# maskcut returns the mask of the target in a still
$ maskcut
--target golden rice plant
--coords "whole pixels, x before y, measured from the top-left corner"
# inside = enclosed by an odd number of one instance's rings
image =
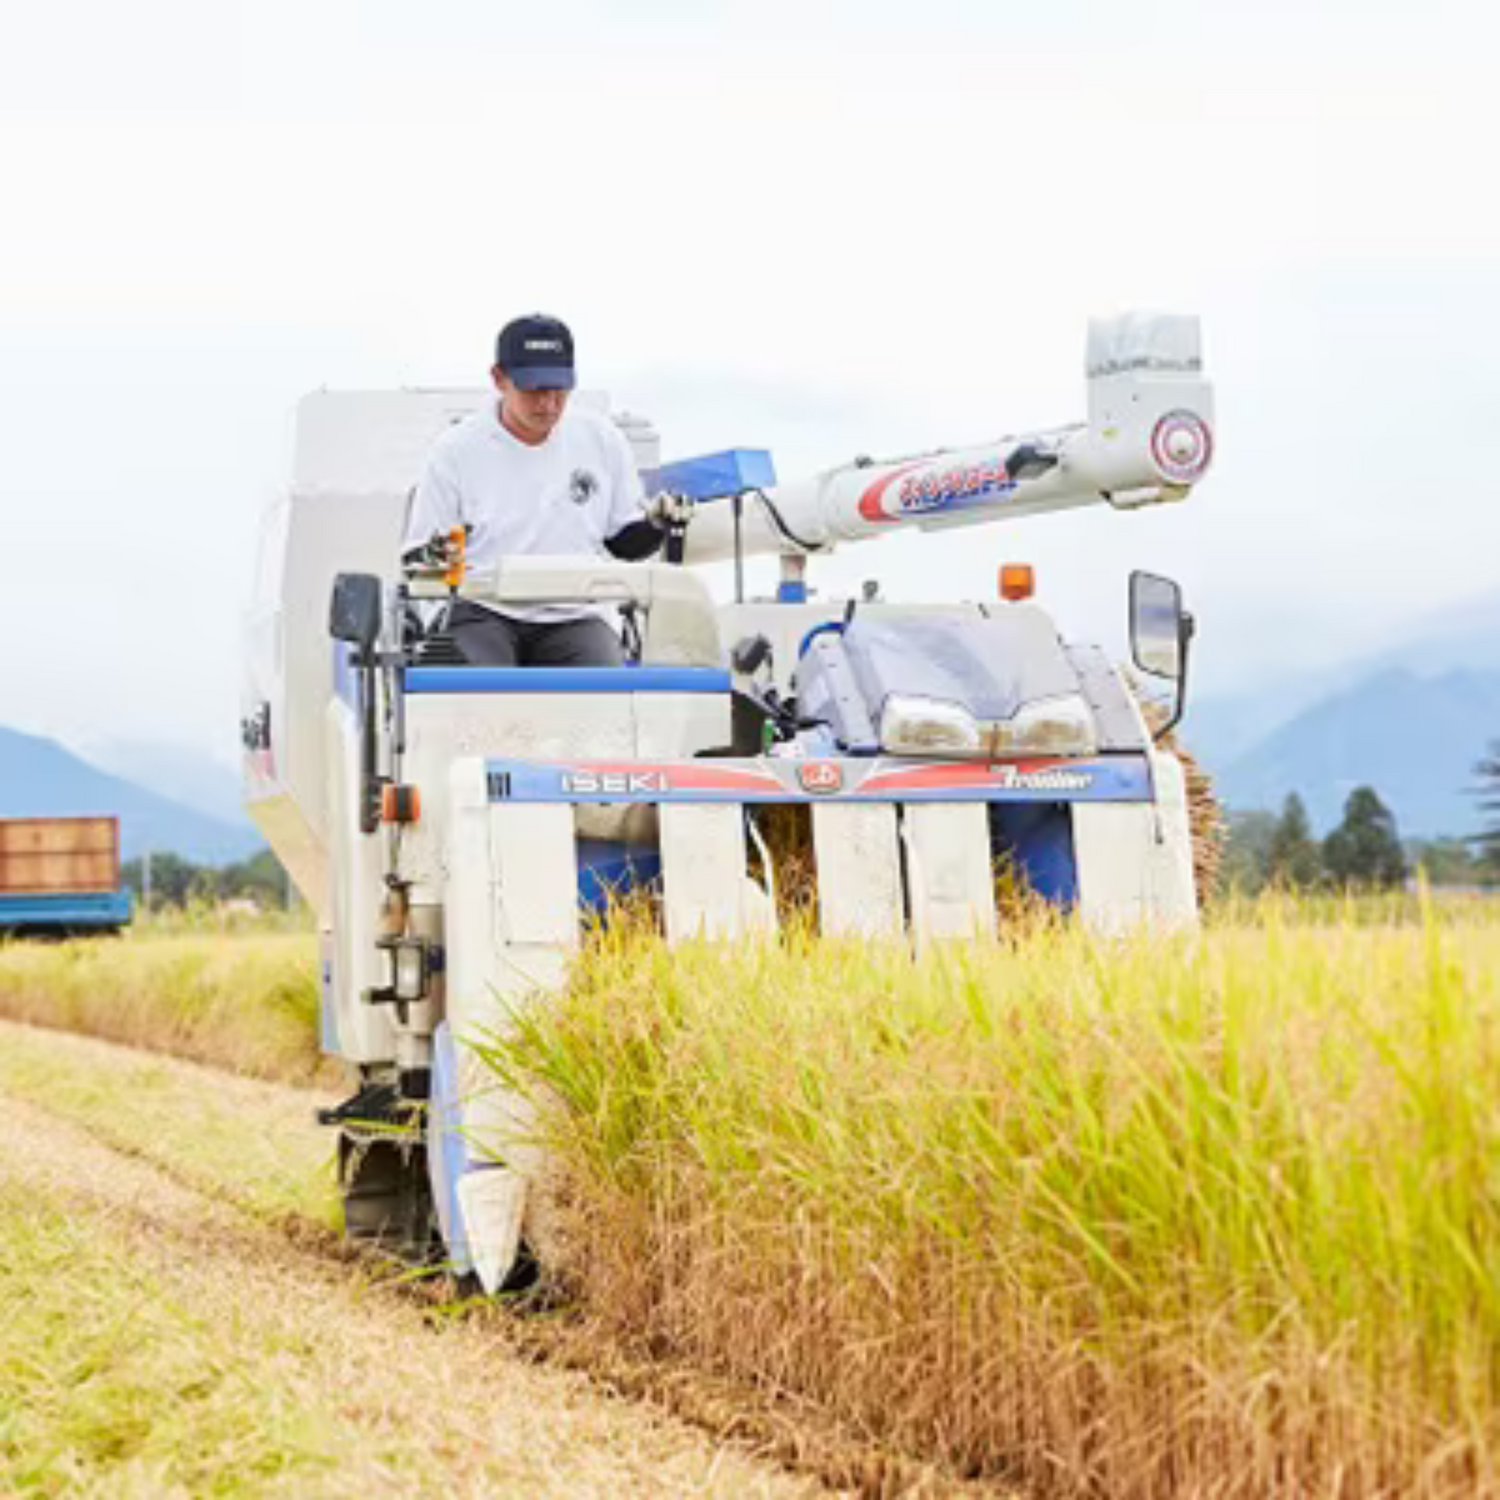
[[[238,937],[193,931],[157,934],[148,930],[119,937],[0,944],[0,1016],[158,1050],[260,1077],[296,1082],[313,1079],[322,1067],[317,1048],[317,981],[314,938],[308,933],[262,933]]]
[[[1490,907],[1462,919],[1428,908],[1418,923],[1297,922],[1295,908],[1268,905],[1257,922],[1107,943],[1062,922],[1039,927],[1026,942],[943,948],[916,962],[904,947],[817,941],[802,927],[780,942],[668,949],[643,922],[596,932],[565,996],[538,1004],[490,1057],[506,1080],[535,1094],[573,1207],[567,1275],[604,1333],[813,1400],[868,1435],[1039,1495],[1471,1494],[1500,1488],[1500,927]]]

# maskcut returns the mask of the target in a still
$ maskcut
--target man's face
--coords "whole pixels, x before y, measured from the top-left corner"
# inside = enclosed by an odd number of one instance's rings
[[[571,391],[564,389],[525,390],[518,387],[498,365],[491,373],[502,398],[502,420],[508,429],[521,440],[533,445],[542,443],[549,437],[564,413]]]

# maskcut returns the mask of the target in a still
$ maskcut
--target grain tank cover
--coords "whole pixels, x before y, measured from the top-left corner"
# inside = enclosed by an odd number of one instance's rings
[[[1023,703],[1076,691],[1077,681],[1049,619],[1037,608],[1007,608],[991,618],[916,617],[896,620],[855,620],[844,634],[844,646],[871,713],[877,717],[892,694],[914,695],[959,702],[979,719],[1009,719]]]
[[[813,638],[799,668],[799,706],[804,716],[824,719],[839,743],[854,753],[899,749],[891,740],[897,724],[921,717],[920,704],[949,721],[959,738],[944,738],[931,752],[978,756],[1045,749],[1057,753],[1089,753],[1097,747],[1097,736],[1076,673],[1046,613],[1033,605],[1007,605],[994,615],[857,617],[842,631]],[[1061,739],[1033,744],[1015,738],[1013,726],[1024,725],[1041,710],[1055,737],[1060,717],[1068,722]],[[914,742],[902,753],[922,753]]]

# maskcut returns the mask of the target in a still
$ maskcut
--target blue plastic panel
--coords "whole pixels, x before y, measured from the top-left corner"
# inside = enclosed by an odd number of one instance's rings
[[[0,930],[51,928],[112,930],[129,924],[133,909],[130,893],[122,891],[92,894],[15,895],[0,897]]]
[[[651,846],[624,845],[608,841],[583,839],[577,845],[579,904],[599,915],[606,914],[611,900],[651,885],[661,877],[660,854]]]
[[[439,693],[588,693],[595,694],[661,692],[680,693],[729,693],[731,684],[729,672],[714,668],[657,666],[619,667],[501,667],[445,666],[407,668],[405,675],[405,691],[410,694]]]
[[[989,809],[992,849],[1010,856],[1032,890],[1049,902],[1071,910],[1078,900],[1076,860],[1072,834],[1072,816],[1066,804],[1051,802],[1030,803],[992,803]]]
[[[750,490],[775,486],[776,478],[772,458],[768,450],[738,448],[673,462],[643,477],[649,490],[666,490],[687,495],[698,502],[734,496]]]

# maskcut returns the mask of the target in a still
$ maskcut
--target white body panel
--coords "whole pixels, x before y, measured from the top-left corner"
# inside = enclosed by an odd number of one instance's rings
[[[287,504],[276,595],[258,602],[248,630],[251,645],[244,691],[246,720],[264,712],[268,718],[270,747],[245,757],[246,798],[250,812],[320,917],[327,915],[332,900],[324,709],[333,695],[333,651],[328,632],[328,606],[333,579],[339,571],[384,573],[392,567],[406,506],[404,493],[335,493],[294,494]]]
[[[407,751],[403,765],[403,780],[420,788],[423,816],[403,833],[402,869],[422,891],[440,892],[446,877],[445,844],[449,771],[456,759],[469,756],[548,760],[674,757],[725,744],[730,732],[728,700],[710,694],[475,694],[414,695],[407,698]],[[653,808],[580,806],[577,813],[580,836],[628,841],[651,840],[657,824]]]
[[[666,936],[670,942],[701,939],[732,940],[770,924],[769,908],[757,896],[747,875],[747,843],[743,810],[735,805],[704,806],[664,805],[660,810],[660,843],[663,873]]]
[[[905,926],[900,843],[896,809],[892,804],[848,805],[825,803],[812,805],[814,855],[818,876],[819,929],[826,936],[872,939],[899,938]]]
[[[492,806],[488,800],[483,760],[466,758],[454,762],[449,783],[449,838],[447,1018],[454,1035],[458,1072],[458,1118],[470,1155],[482,1165],[459,1180],[456,1187],[466,1223],[468,1248],[485,1289],[494,1292],[513,1263],[523,1229],[528,1184],[540,1171],[539,1151],[531,1137],[533,1114],[528,1101],[501,1086],[475,1049],[508,1034],[516,1014],[536,992],[557,989],[577,944],[576,875],[571,809],[565,806]]]
[[[401,831],[399,861],[415,903],[445,906],[454,873],[451,789],[456,764],[481,765],[485,757],[545,760],[676,758],[726,743],[730,729],[727,697],[703,693],[533,694],[433,693],[407,696],[407,745],[402,779],[419,790],[421,818]],[[331,993],[341,1053],[353,1062],[374,1063],[394,1056],[394,1029],[390,1007],[371,1007],[362,994],[386,981],[373,947],[388,834],[362,835],[357,826],[358,733],[352,707],[335,698],[326,711],[331,759],[328,827],[335,869],[328,920],[337,936]],[[657,837],[657,810],[648,806],[583,806],[548,809],[568,831],[568,859],[572,862],[574,837],[652,843]],[[472,942],[460,938],[449,914],[449,940],[456,952],[471,953]],[[576,868],[570,863],[568,914],[576,922]]]
[[[996,929],[996,908],[986,806],[980,803],[910,804],[903,810],[902,829],[907,848],[908,894],[911,907],[913,936],[919,948],[933,940],[993,937]]]
[[[1192,836],[1189,824],[1183,768],[1175,756],[1153,751],[1151,761],[1157,801],[1153,804],[1075,804],[1072,810],[1080,915],[1092,929],[1115,936],[1143,924],[1167,930],[1194,926],[1198,913],[1192,862]]]

